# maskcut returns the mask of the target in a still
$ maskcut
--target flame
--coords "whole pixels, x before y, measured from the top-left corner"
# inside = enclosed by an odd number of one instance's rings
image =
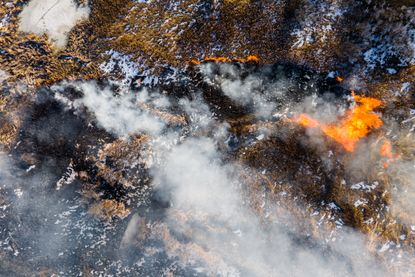
[[[296,122],[305,127],[314,128],[316,128],[320,126],[320,123],[316,120],[315,120],[309,116],[305,114],[301,114],[295,119],[295,123]]]
[[[347,111],[344,117],[339,122],[331,124],[325,124],[318,121],[305,114],[301,114],[292,120],[292,121],[309,128],[320,128],[323,132],[326,135],[343,146],[346,151],[353,152],[358,141],[366,136],[372,129],[376,129],[381,127],[383,123],[379,115],[373,112],[374,109],[381,106],[382,102],[379,100],[374,98],[354,95],[354,92],[352,95],[357,105],[353,108]]]
[[[228,58],[224,57],[206,57],[205,56],[204,61],[209,61],[221,63],[227,63],[232,62],[232,60]]]
[[[337,76],[335,77],[336,81],[340,83],[344,81],[344,78],[340,76]]]
[[[392,145],[390,141],[391,140],[386,140],[382,146],[381,145],[380,151],[380,155],[387,158],[392,159],[394,158],[394,155],[392,151]]]
[[[250,62],[259,63],[260,60],[259,57],[258,57],[254,55],[250,55],[246,60],[246,62]]]
[[[387,159],[383,164],[383,166],[385,169],[389,167],[390,163],[396,160],[401,156],[397,154],[394,154],[391,141],[387,139],[385,141],[380,148],[379,153],[381,156],[387,158]]]
[[[225,57],[219,57],[209,56],[204,58],[203,61],[209,62],[222,63],[240,62],[241,63],[258,63],[260,62],[260,58],[258,56],[252,55],[250,55],[246,58],[237,58],[233,59]],[[193,59],[193,60],[190,61],[191,64],[197,65],[201,64],[201,62]]]

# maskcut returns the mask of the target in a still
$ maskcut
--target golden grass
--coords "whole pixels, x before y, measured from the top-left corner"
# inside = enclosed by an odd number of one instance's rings
[[[89,208],[88,212],[93,215],[103,220],[107,220],[110,221],[115,217],[121,218],[121,219],[126,217],[130,214],[130,210],[126,208],[124,204],[116,201],[107,199],[94,204]]]

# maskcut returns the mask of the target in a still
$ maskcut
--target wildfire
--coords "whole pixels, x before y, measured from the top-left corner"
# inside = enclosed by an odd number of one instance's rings
[[[226,63],[236,62],[245,63],[259,63],[260,61],[259,57],[258,57],[254,55],[251,55],[246,58],[238,58],[232,59],[225,57],[206,57],[202,60],[207,62]],[[201,64],[201,62],[197,60],[191,60],[191,63],[197,65]]]
[[[309,128],[318,128],[326,135],[343,146],[345,150],[352,152],[355,150],[356,144],[359,140],[367,136],[370,131],[381,127],[383,123],[379,115],[373,112],[374,109],[381,106],[382,102],[377,99],[369,97],[359,96],[353,94],[353,97],[357,104],[355,107],[347,111],[345,115],[339,122],[331,124],[325,124],[318,121],[305,114],[301,114],[292,120],[292,121]]]

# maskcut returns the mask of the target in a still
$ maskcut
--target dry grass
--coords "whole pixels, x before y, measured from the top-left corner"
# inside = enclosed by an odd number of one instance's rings
[[[57,82],[64,79],[87,79],[96,78],[100,75],[97,65],[91,62],[91,58],[84,55],[87,51],[80,51],[88,46],[82,38],[81,31],[78,29],[73,30],[70,36],[68,48],[65,50],[58,50],[51,45],[46,36],[38,36],[31,34],[25,34],[17,32],[18,24],[18,18],[16,15],[21,11],[21,6],[15,5],[13,8],[9,8],[6,12],[10,14],[14,14],[9,25],[0,29],[5,35],[0,36],[0,44],[7,53],[0,55],[0,65],[2,69],[8,73],[10,77],[10,81],[15,81],[22,80],[26,83],[36,87]],[[62,59],[64,55],[72,57],[72,59]]]
[[[126,165],[131,165],[138,161],[140,154],[145,151],[146,143],[149,138],[146,136],[138,136],[128,140],[123,140],[119,139],[111,143],[104,145],[102,149],[98,152],[98,156],[95,164],[98,169],[97,176],[102,178],[112,185],[121,185],[125,187],[133,187],[136,180],[133,178],[131,179],[126,176],[124,171]],[[109,161],[113,164],[109,165],[104,161]]]
[[[228,0],[213,8],[213,13],[199,10],[201,2],[196,0],[176,1],[177,10],[167,9],[173,1],[163,0],[153,1],[149,4],[136,4],[128,0],[93,0],[90,20],[79,25],[71,32],[67,49],[59,51],[53,48],[45,37],[16,33],[17,20],[14,16],[10,25],[0,30],[7,34],[0,37],[0,43],[9,55],[0,55],[0,67],[11,75],[10,82],[21,80],[36,87],[57,82],[64,79],[94,79],[102,76],[98,67],[105,59],[104,51],[112,48],[124,53],[133,55],[136,60],[151,66],[166,64],[183,67],[192,59],[200,60],[208,55],[231,57],[245,57],[249,54],[259,55],[264,62],[271,63],[283,58],[323,68],[335,64],[336,60],[353,53],[342,52],[345,48],[352,52],[357,50],[342,44],[341,36],[335,36],[325,44],[308,45],[288,53],[282,40],[287,36],[288,27],[284,27],[284,15],[295,15],[303,1],[291,1],[286,5],[277,5],[275,1],[238,1]],[[274,136],[259,142],[237,152],[233,158],[253,169],[242,174],[249,185],[247,195],[251,200],[252,207],[260,216],[265,217],[261,200],[256,197],[265,189],[269,198],[277,204],[275,215],[279,220],[291,223],[292,216],[297,219],[305,233],[309,232],[316,238],[323,237],[336,226],[332,218],[339,217],[347,225],[367,235],[368,247],[374,254],[382,243],[392,241],[413,252],[415,239],[408,222],[415,222],[414,215],[404,208],[412,204],[405,201],[415,197],[395,198],[393,187],[398,181],[403,188],[411,186],[412,180],[406,180],[393,168],[386,170],[379,166],[379,157],[374,153],[369,160],[371,171],[364,174],[366,182],[378,181],[379,185],[370,193],[351,189],[349,181],[354,181],[345,168],[352,157],[346,157],[339,163],[332,161],[336,166],[331,170],[326,170],[317,150],[299,140],[305,134],[282,123],[258,122],[253,114],[241,117],[228,119],[232,133],[243,136],[265,129],[275,132],[284,130],[285,134],[281,137]],[[135,177],[125,176],[124,167],[137,161],[146,148],[147,136],[138,136],[129,140],[117,140],[103,146],[97,156],[91,159],[98,170],[97,176],[111,185],[129,187],[133,185]],[[408,116],[402,113],[414,105],[411,93],[391,97],[400,87],[403,82],[415,82],[415,66],[404,70],[397,76],[369,86],[370,95],[382,99],[386,104],[384,108],[388,116]],[[103,198],[96,190],[97,183],[84,186],[83,194],[87,200],[93,202],[89,212],[104,220],[127,216],[130,212],[124,203]],[[20,125],[9,113],[1,120],[0,143],[9,147],[14,141]],[[413,161],[415,144],[413,138],[403,133],[392,142],[403,161]],[[172,125],[186,125],[186,119],[180,115],[175,115],[141,106]],[[7,97],[0,97],[0,109],[9,112],[16,109]],[[321,208],[322,201],[335,203],[341,210],[337,213]],[[0,5],[0,17],[12,12],[17,13],[20,7],[8,8]],[[327,54],[322,64],[321,57],[314,54],[321,49]],[[312,218],[309,214],[319,209],[320,218]],[[86,172],[83,176],[87,184],[93,178]],[[355,201],[365,198],[367,202],[357,207]],[[321,227],[317,221],[322,217],[327,219]],[[78,59],[59,59],[64,54]],[[105,160],[112,161],[111,165],[105,164]],[[399,238],[405,234],[405,241]]]
[[[107,220],[110,221],[115,217],[121,218],[122,219],[126,217],[130,214],[130,210],[126,208],[124,204],[116,201],[114,200],[103,200],[103,201],[96,203],[89,208],[88,212],[93,215],[103,220]]]

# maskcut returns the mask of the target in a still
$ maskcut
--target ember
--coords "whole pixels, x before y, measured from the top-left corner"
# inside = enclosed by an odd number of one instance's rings
[[[373,112],[374,109],[379,107],[383,103],[379,100],[374,98],[355,95],[353,93],[353,97],[357,104],[355,107],[347,111],[346,115],[338,122],[333,124],[325,124],[318,121],[305,114],[301,114],[292,120],[292,121],[309,128],[319,128],[329,137],[343,146],[346,151],[352,152],[355,150],[356,144],[359,140],[367,136],[368,133],[373,129],[377,129],[381,127],[383,123],[379,115]]]

